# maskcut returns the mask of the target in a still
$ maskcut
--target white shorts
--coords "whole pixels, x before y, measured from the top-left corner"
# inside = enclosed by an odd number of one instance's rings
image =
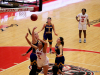
[[[87,25],[85,23],[84,25],[80,24],[79,23],[78,29],[81,30],[87,30]]]
[[[50,58],[46,57],[46,60],[37,59],[37,65],[38,67],[42,67],[48,65],[49,63],[49,59]]]

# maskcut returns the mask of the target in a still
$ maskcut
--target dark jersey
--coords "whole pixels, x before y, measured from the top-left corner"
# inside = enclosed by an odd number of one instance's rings
[[[36,50],[35,49],[31,47],[26,53],[29,53],[32,49],[33,51],[31,52],[36,53]],[[33,45],[38,46],[38,40],[36,44]]]
[[[62,72],[62,67],[63,69],[65,59],[64,56],[62,56],[60,57],[56,57],[55,60],[55,65],[57,65]],[[60,54],[60,51],[59,46],[61,46],[56,44],[55,48],[56,54],[56,56]],[[62,55],[63,55],[63,49],[62,51]]]
[[[50,25],[46,24],[44,33],[47,34],[52,34],[52,27],[53,29],[52,24]]]
[[[55,48],[56,54],[57,55],[61,54],[60,53],[59,45],[56,44]],[[62,56],[63,54],[63,49],[62,51]]]

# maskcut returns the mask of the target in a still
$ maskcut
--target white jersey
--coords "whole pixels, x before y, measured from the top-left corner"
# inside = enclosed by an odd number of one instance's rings
[[[39,49],[36,50],[37,59],[45,60],[46,58],[46,53],[43,52],[43,47],[39,52]]]
[[[47,54],[43,52],[43,47],[39,52],[39,49],[36,50],[37,59],[37,63],[38,67],[42,67],[43,66],[48,65],[49,61],[49,58],[45,55]]]
[[[78,14],[77,17],[79,17],[80,21],[79,20],[79,24],[84,25],[88,24],[87,23],[88,15],[87,14],[83,15],[82,13]]]

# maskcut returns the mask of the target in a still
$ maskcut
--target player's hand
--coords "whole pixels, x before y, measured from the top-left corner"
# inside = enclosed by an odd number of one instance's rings
[[[38,27],[34,27],[33,30],[34,30]]]
[[[58,57],[58,54],[55,56]]]
[[[57,36],[59,35],[55,33],[56,37]]]
[[[62,73],[60,69],[58,69],[58,72],[61,74]]]
[[[90,27],[90,24],[87,25]]]
[[[26,56],[27,53],[23,53],[25,54],[22,54],[22,56]]]
[[[40,32],[41,31],[37,32],[40,33]]]
[[[42,31],[37,32],[40,33]]]
[[[55,56],[58,57],[59,57],[59,55]]]
[[[28,32],[25,37],[26,39],[28,36]]]

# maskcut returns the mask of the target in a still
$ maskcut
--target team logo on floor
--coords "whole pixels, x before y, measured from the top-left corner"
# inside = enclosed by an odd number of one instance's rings
[[[66,65],[65,63],[63,70],[62,70],[64,74],[65,75],[93,75],[95,74],[91,71],[87,69],[81,67],[70,65]],[[52,75],[52,67],[55,65],[52,63],[49,64],[48,75]],[[43,69],[41,73],[43,74]]]
[[[1,25],[0,28],[1,31],[5,31],[6,27],[7,28],[15,26],[19,26],[16,24],[12,24],[9,26],[5,25]]]
[[[100,23],[100,18],[89,22],[91,24],[89,25],[93,25],[99,23]]]

